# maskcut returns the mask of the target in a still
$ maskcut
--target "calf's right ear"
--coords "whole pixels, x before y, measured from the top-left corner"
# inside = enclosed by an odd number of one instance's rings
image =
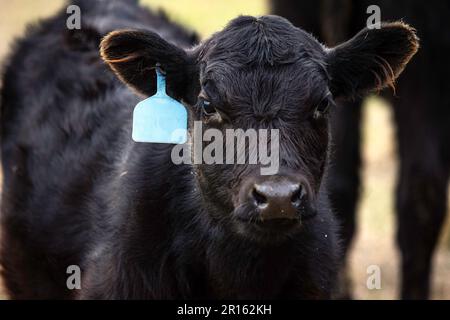
[[[155,68],[158,63],[161,68],[166,74],[167,93],[177,100],[184,100],[191,104],[195,100],[199,89],[198,70],[195,58],[191,56],[184,50],[166,41],[155,33],[149,31],[129,30],[113,31],[103,39],[100,46],[100,52],[103,59],[112,69],[122,81],[141,94],[148,96],[153,95],[156,91],[156,77]]]

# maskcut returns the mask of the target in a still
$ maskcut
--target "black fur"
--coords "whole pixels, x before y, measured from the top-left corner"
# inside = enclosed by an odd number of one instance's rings
[[[417,50],[417,43],[412,30],[404,24],[385,25],[384,30],[401,42],[410,39],[410,45],[376,50],[381,42],[356,38],[346,46],[331,51],[323,47],[312,37],[279,17],[238,17],[223,30],[193,49],[188,49],[193,37],[168,21],[129,2],[114,1],[114,5],[95,5],[88,8],[92,24],[82,30],[88,35],[75,38],[64,29],[62,13],[34,27],[18,45],[6,70],[2,95],[2,155],[4,178],[1,257],[6,285],[12,298],[172,299],[177,298],[329,298],[337,270],[338,248],[333,217],[328,207],[325,184],[328,143],[328,121],[326,115],[314,117],[315,111],[330,89],[339,89],[339,94],[349,94],[347,84],[329,78],[338,67],[332,64],[355,47],[375,50],[377,54],[400,52],[407,60]],[[129,29],[111,33],[101,42],[101,55],[123,81],[140,93],[151,94],[155,89],[153,69],[158,62],[167,74],[168,92],[184,103],[189,110],[191,120],[202,120],[206,128],[277,128],[281,130],[280,153],[281,171],[293,170],[304,176],[311,190],[316,217],[303,221],[301,228],[287,234],[270,234],[258,231],[237,221],[233,198],[246,178],[255,174],[256,167],[241,165],[174,165],[170,159],[171,145],[138,144],[131,141],[131,113],[139,97],[118,81],[102,62],[94,47],[105,33],[117,28]],[[83,272],[82,291],[73,293],[66,289],[66,267],[79,264]],[[225,120],[217,123],[199,111],[200,96],[208,98]],[[363,74],[379,70],[360,66],[365,89],[376,84]],[[404,68],[403,59],[391,60],[385,56],[393,71]],[[383,86],[391,82],[394,75],[381,72],[378,76]],[[107,22],[97,25],[97,18]],[[100,29],[106,25],[112,30]]]
[[[450,10],[450,2],[443,0],[434,0],[427,2],[411,0],[382,0],[374,1],[330,0],[312,1],[272,0],[273,12],[286,17],[296,25],[314,34],[329,45],[334,45],[341,42],[365,25],[368,17],[366,10],[369,5],[380,5],[382,20],[393,20],[400,19],[415,26],[421,39],[421,49],[415,58],[414,62],[400,78],[395,91],[395,97],[388,93],[383,93],[393,103],[394,119],[397,129],[398,149],[400,161],[400,170],[397,180],[396,205],[398,229],[398,241],[402,256],[402,275],[401,296],[406,299],[421,299],[429,297],[431,261],[444,219],[447,208],[447,196],[450,162],[448,148],[450,112],[450,101],[446,93],[450,90],[448,76],[450,66],[446,58],[450,45],[449,37],[442,36],[450,33],[450,27],[445,23],[447,14]],[[359,189],[361,99],[350,102],[341,102],[341,107],[336,109],[332,117],[334,150],[333,164],[330,169],[330,196],[333,207],[343,219],[344,250],[350,247],[355,227],[355,210]],[[305,10],[297,10],[299,5]],[[313,22],[311,17],[316,17]]]

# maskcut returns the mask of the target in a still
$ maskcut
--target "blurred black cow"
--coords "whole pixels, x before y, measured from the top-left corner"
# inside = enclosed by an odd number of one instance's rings
[[[450,49],[450,25],[446,22],[450,11],[450,2],[445,0],[380,0],[373,1],[331,0],[312,1],[306,0],[272,0],[273,12],[287,18],[296,25],[310,32],[329,45],[336,45],[367,24],[368,15],[367,10],[370,5],[379,5],[383,21],[400,19],[415,26],[421,41],[421,48],[414,62],[402,76],[396,87],[395,96],[386,96],[392,102],[397,130],[398,150],[400,158],[396,202],[398,230],[397,240],[402,254],[402,277],[401,296],[406,299],[420,299],[429,297],[431,261],[446,214],[450,160],[450,90],[448,53]],[[353,101],[342,102],[333,115],[333,141],[334,149],[331,169],[330,196],[334,208],[343,220],[343,231],[344,245],[347,252],[352,240],[355,228],[355,209],[359,193],[361,157],[360,153],[361,119],[361,98]],[[344,292],[344,297],[350,294]]]
[[[79,32],[66,30],[64,11],[33,28],[18,45],[6,70],[2,92],[2,160],[4,176],[1,257],[6,285],[12,298],[95,298],[99,299],[186,298],[329,298],[334,284],[339,251],[336,239],[334,219],[328,204],[324,180],[327,172],[329,128],[327,112],[334,104],[333,97],[346,97],[384,87],[394,81],[417,50],[418,41],[412,28],[400,22],[384,24],[380,30],[363,30],[349,42],[332,49],[324,48],[312,36],[277,16],[239,17],[229,23],[227,27],[196,47],[191,48],[194,38],[190,33],[130,1],[82,1],[83,27]],[[167,92],[186,106],[191,120],[201,121],[205,129],[279,129],[280,133],[280,171],[274,176],[260,176],[259,166],[214,164],[176,165],[171,160],[172,145],[141,144],[131,141],[131,113],[139,97],[116,78],[99,56],[97,48],[102,37],[111,30],[122,29],[108,34],[101,42],[101,56],[123,82],[142,95],[149,96],[155,92],[155,67],[158,62],[167,75]],[[81,266],[83,279],[81,291],[76,296],[66,288],[66,268],[71,265]]]

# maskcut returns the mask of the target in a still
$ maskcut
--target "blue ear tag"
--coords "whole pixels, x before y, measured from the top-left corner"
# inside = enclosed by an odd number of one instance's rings
[[[165,76],[156,67],[157,81],[157,90],[156,94],[142,101],[136,105],[133,115],[133,128],[132,137],[134,141],[148,143],[181,144],[187,143],[187,112],[184,106],[174,99],[167,95],[166,90],[166,83]]]

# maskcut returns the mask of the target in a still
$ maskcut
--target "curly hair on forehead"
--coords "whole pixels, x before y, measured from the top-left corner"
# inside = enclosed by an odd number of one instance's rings
[[[276,65],[292,64],[304,58],[315,57],[323,53],[323,48],[315,42],[313,37],[306,33],[295,27],[287,20],[283,18],[275,16],[251,17],[253,16],[241,16],[229,23],[224,30],[213,35],[204,45],[199,56],[199,60],[225,60],[232,65],[242,67],[253,67],[257,65],[278,66]]]

